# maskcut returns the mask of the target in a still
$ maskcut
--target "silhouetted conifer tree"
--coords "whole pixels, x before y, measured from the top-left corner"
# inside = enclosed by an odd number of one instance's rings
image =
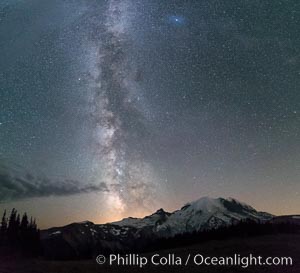
[[[20,214],[17,214],[16,221],[16,229],[19,230],[20,224]]]
[[[7,221],[6,214],[6,210],[5,210],[2,217],[1,224],[1,231],[0,229],[1,234],[2,234],[6,233],[7,229]]]
[[[26,213],[24,213],[22,217],[22,218],[20,226],[20,241],[23,249],[27,249],[26,248],[30,243],[29,229],[29,225],[28,218]]]
[[[22,218],[20,228],[21,230],[25,230],[28,229],[28,223],[29,225],[28,218],[28,217],[26,213],[25,212]]]
[[[17,239],[18,231],[17,216],[17,212],[14,207],[11,212],[11,214],[9,218],[9,222],[7,232],[8,238],[11,244],[12,242],[12,244],[16,243]]]
[[[25,212],[21,219],[20,214],[17,213],[16,209],[12,209],[7,225],[6,213],[5,211],[2,218],[0,231],[3,236],[4,237],[0,238],[3,243],[13,249],[18,251],[21,250],[27,255],[38,254],[40,250],[40,244],[39,231],[37,228],[36,221],[31,218],[29,223],[28,217]]]
[[[1,222],[0,235],[0,244],[4,244],[6,239],[7,231],[7,225],[6,210],[5,210],[3,214]]]

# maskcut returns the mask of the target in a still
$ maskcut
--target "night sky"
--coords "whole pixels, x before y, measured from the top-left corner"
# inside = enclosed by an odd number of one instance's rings
[[[185,203],[204,196],[223,197],[234,197],[259,209],[276,214],[300,213],[300,1],[249,0],[239,1],[205,0],[201,1],[121,0],[1,0],[0,8],[0,211],[14,207],[36,217],[41,227],[66,224],[75,221],[89,220],[99,223],[116,220],[129,216],[144,216],[161,207],[167,210],[177,209]]]

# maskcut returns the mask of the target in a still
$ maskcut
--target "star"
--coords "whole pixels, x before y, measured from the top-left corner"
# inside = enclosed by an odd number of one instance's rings
[[[168,19],[170,23],[176,26],[180,26],[184,24],[185,24],[186,20],[185,21],[185,17],[177,15],[170,15]]]

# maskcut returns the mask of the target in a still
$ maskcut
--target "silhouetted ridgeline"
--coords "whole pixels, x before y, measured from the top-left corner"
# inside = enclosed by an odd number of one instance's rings
[[[162,238],[153,240],[147,249],[143,251],[151,251],[165,249],[175,248],[195,244],[212,240],[221,240],[231,238],[247,238],[257,236],[267,235],[274,234],[280,234],[284,233],[293,234],[300,233],[300,227],[299,223],[287,221],[277,222],[279,221],[271,221],[263,223],[258,222],[250,220],[243,220],[237,224],[232,225],[228,226],[224,226],[217,229],[209,230],[205,230],[196,232],[188,233],[177,235],[171,238]]]
[[[21,218],[20,214],[13,208],[9,217],[7,217],[5,210],[1,220],[0,235],[0,243],[1,251],[19,252],[23,254],[30,255],[36,255],[40,253],[40,238],[39,231],[37,227],[35,219],[29,218],[25,212]]]
[[[118,253],[122,254],[129,253],[138,253],[156,251],[164,249],[178,248],[189,245],[196,244],[212,240],[221,240],[231,238],[246,238],[265,235],[286,233],[293,234],[300,233],[300,225],[299,216],[287,216],[275,217],[271,220],[262,222],[251,220],[243,220],[239,222],[213,229],[204,229],[197,231],[188,233],[178,234],[172,237],[167,237],[163,238],[151,233],[151,235],[142,233],[138,238],[130,237],[127,241],[126,248],[112,248],[121,240],[118,232],[114,236],[108,237],[99,241],[93,240],[93,236],[86,237],[79,237],[83,240],[78,240],[72,235],[79,233],[83,235],[82,227],[87,225],[86,229],[91,229],[94,234],[95,232],[88,222],[71,224],[65,227],[60,231],[54,231],[48,239],[44,240],[40,234],[34,219],[28,217],[26,213],[21,217],[14,208],[8,218],[5,211],[2,217],[0,229],[0,255],[8,253],[18,253],[32,256],[41,255],[49,259],[74,260],[91,258],[100,253],[105,254]],[[66,234],[69,241],[64,240],[63,234]]]
[[[198,231],[187,233],[179,234],[172,237],[166,237],[164,238],[153,233],[140,233],[141,235],[137,237],[120,237],[121,233],[115,232],[115,235],[108,236],[99,240],[92,235],[97,233],[92,223],[87,222],[81,223],[74,223],[59,229],[50,229],[50,236],[46,236],[45,239],[41,238],[43,249],[43,254],[45,258],[55,260],[65,260],[88,259],[98,255],[100,253],[106,255],[113,253],[123,254],[134,253],[143,253],[183,247],[194,244],[200,244],[212,240],[219,240],[244,238],[248,238],[257,236],[283,234],[300,234],[300,226],[299,221],[290,221],[291,217],[287,217],[283,222],[273,221],[276,217],[267,222],[261,222],[250,220],[244,220],[238,223],[233,223],[227,226],[223,226],[215,229],[205,229]],[[92,233],[90,236],[84,237],[90,228]],[[119,247],[121,241],[125,247]],[[135,228],[132,232],[138,232]]]

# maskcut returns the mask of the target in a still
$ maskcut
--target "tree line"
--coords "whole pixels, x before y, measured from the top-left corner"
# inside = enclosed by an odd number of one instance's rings
[[[204,242],[212,240],[222,240],[230,238],[246,238],[265,235],[276,234],[284,234],[282,233],[291,234],[300,234],[300,227],[299,225],[287,222],[279,223],[271,223],[269,222],[263,223],[248,219],[246,219],[234,224],[227,226],[222,226],[216,229],[206,229],[189,233],[178,234],[172,237],[164,238],[153,238],[151,242],[146,247],[142,249],[137,249],[141,252],[145,252],[166,249],[181,247]]]
[[[286,222],[278,223],[264,222],[260,222],[248,219],[245,219],[235,223],[234,222],[229,225],[225,225],[214,229],[204,229],[197,231],[183,233],[175,235],[171,237],[161,237],[154,235],[147,237],[141,237],[133,242],[133,245],[124,250],[118,250],[118,253],[122,254],[154,252],[163,250],[189,246],[189,245],[198,244],[213,240],[222,240],[240,238],[248,238],[267,235],[278,234],[300,234],[300,226],[297,224]],[[111,248],[100,245],[95,254],[92,249],[88,255],[79,258],[90,258],[99,252],[105,255],[108,255],[112,253]]]
[[[40,250],[40,232],[37,227],[36,220],[31,217],[29,218],[26,212],[21,216],[14,207],[11,212],[9,217],[7,217],[7,213],[5,209],[1,220],[0,233],[0,246],[8,249],[20,251],[27,254],[38,254]]]

